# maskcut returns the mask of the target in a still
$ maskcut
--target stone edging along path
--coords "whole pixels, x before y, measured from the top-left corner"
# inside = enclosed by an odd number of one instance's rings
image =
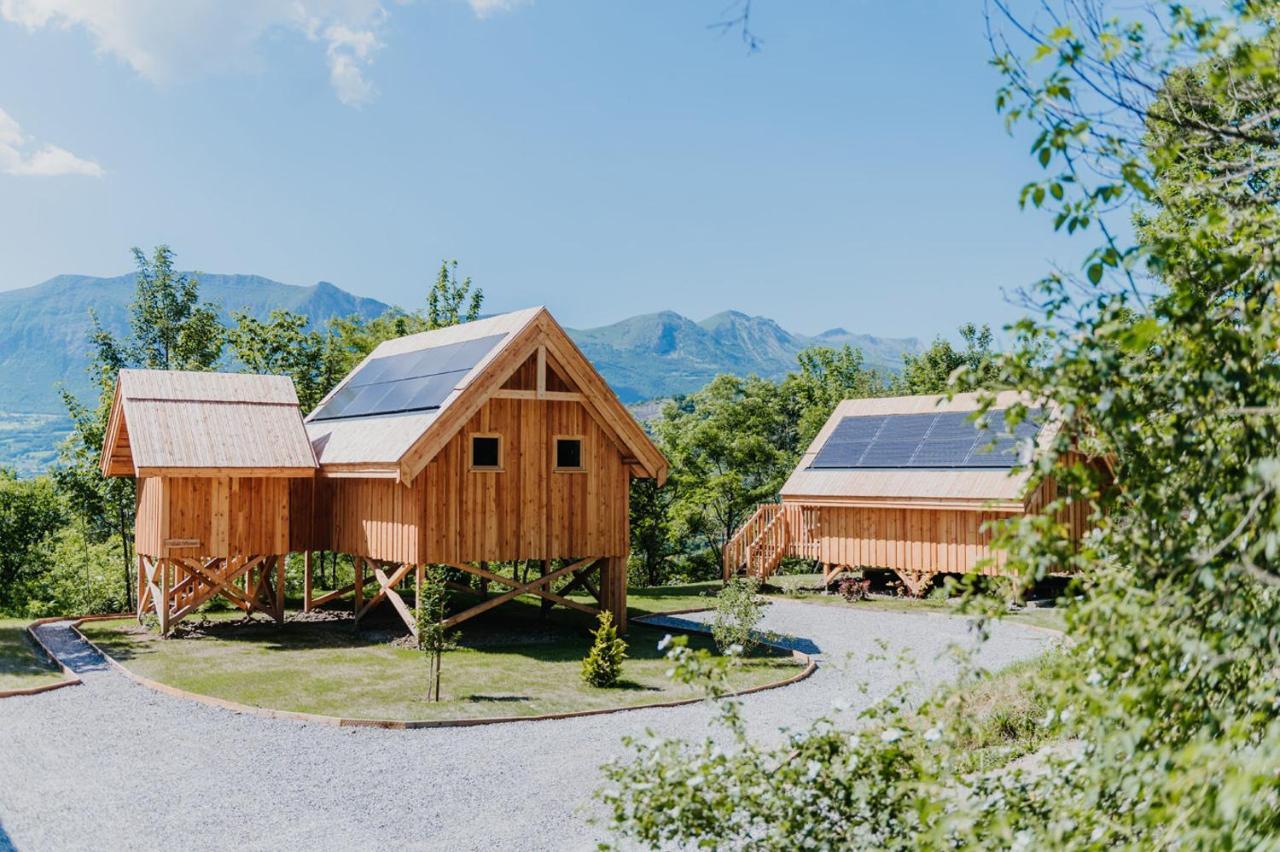
[[[134,682],[170,696],[214,706],[235,712],[265,717],[338,727],[361,727],[400,730],[429,728],[468,727],[507,723],[567,719],[649,709],[675,707],[706,701],[705,697],[698,697],[613,708],[605,708],[528,716],[490,717],[453,720],[398,720],[354,719],[253,706],[180,689],[140,675],[127,668],[86,637],[78,627],[85,622],[118,619],[132,616],[126,615],[91,616],[71,619],[59,618],[44,619],[31,625],[29,629],[55,621],[72,621],[71,627],[79,638],[106,660],[111,667]],[[817,668],[817,662],[806,653],[769,643],[771,647],[790,651],[792,658],[804,665],[801,671],[785,679],[740,690],[730,694],[740,696],[788,686],[808,678]],[[662,625],[674,630],[690,633],[706,633],[693,626]],[[646,624],[646,619],[672,615],[678,613],[657,613],[636,617],[631,620]],[[678,614],[706,611],[705,609],[682,610]],[[65,671],[71,671],[58,661]],[[54,684],[52,688],[67,684]]]
[[[30,639],[45,656],[49,660],[59,667],[63,680],[39,686],[0,690],[0,699],[12,697],[35,695],[83,683],[81,678],[53,654],[51,650],[39,636],[36,628],[49,623],[67,620],[65,617],[55,616],[35,620],[26,626],[25,631]],[[122,616],[109,616],[113,618]]]

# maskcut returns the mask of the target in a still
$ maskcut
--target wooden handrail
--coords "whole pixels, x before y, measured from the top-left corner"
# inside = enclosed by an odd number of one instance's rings
[[[772,574],[785,556],[796,556],[802,558],[818,558],[818,541],[810,539],[803,506],[794,504],[766,503],[758,505],[753,513],[727,542],[723,551],[723,576],[726,581],[743,567],[749,575],[766,579]]]

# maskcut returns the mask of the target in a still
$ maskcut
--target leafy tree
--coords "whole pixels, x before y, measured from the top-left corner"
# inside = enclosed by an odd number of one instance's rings
[[[449,595],[447,583],[448,573],[444,566],[432,564],[425,567],[423,577],[417,588],[416,626],[418,647],[429,659],[428,700],[439,702],[440,698],[442,660],[444,652],[454,646],[455,636],[444,624],[446,618]]]
[[[966,323],[959,328],[964,345],[962,349],[956,349],[949,340],[939,337],[924,353],[904,355],[903,371],[896,384],[897,392],[908,395],[923,394],[942,394],[953,390],[962,391],[995,388],[999,381],[998,354],[992,348],[993,336],[989,326]]]
[[[130,307],[130,325],[133,339],[122,349],[131,365],[150,369],[211,370],[221,358],[224,330],[215,307],[199,302],[199,283],[197,279],[175,272],[174,253],[167,245],[159,245],[149,259],[138,247],[133,249],[137,269],[135,275],[135,298]],[[107,334],[95,322],[95,335]]]
[[[665,566],[674,549],[671,534],[670,508],[674,495],[674,487],[659,486],[655,479],[640,479],[632,482],[630,490],[630,522],[632,558],[642,572],[647,585],[656,586],[663,582]]]
[[[723,546],[758,503],[773,499],[790,470],[791,457],[786,449],[790,430],[779,404],[779,388],[764,379],[721,375],[692,395],[668,404],[655,431],[671,464],[671,522],[675,538],[695,541],[703,545],[703,562],[708,554],[712,570],[720,562]]]
[[[12,610],[25,599],[25,585],[44,571],[48,563],[48,552],[51,540],[66,521],[65,510],[50,479],[46,477],[20,481],[12,471],[0,467],[0,610]]]
[[[726,654],[735,649],[737,653],[743,653],[753,648],[757,643],[755,631],[764,615],[764,601],[759,595],[760,581],[756,578],[732,578],[717,595],[711,635],[721,653]]]
[[[812,441],[840,401],[884,395],[887,390],[885,379],[876,371],[866,367],[862,352],[847,345],[838,349],[816,346],[802,350],[797,357],[799,370],[787,374],[780,387],[783,418],[794,425],[794,435],[789,435],[784,448],[797,460]]]
[[[425,308],[415,311],[406,311],[397,307],[390,308],[383,314],[370,320],[354,316],[338,319],[331,323],[329,330],[334,347],[335,364],[341,368],[340,375],[344,374],[383,341],[475,320],[480,317],[484,299],[483,289],[473,286],[471,278],[457,279],[457,261],[443,261],[436,281],[428,291]]]
[[[1045,512],[1005,524],[999,540],[1024,585],[1052,571],[1073,570],[1079,579],[1065,603],[1072,643],[1046,665],[1044,734],[1079,744],[1068,756],[1041,755],[1037,771],[970,772],[960,722],[913,707],[901,694],[865,713],[853,733],[827,719],[775,747],[751,741],[735,709],[723,714],[734,743],[636,742],[635,754],[605,770],[613,788],[606,796],[616,827],[644,845],[773,848],[1268,848],[1280,834],[1280,726],[1274,713],[1280,680],[1280,365],[1275,346],[1280,324],[1280,3],[1246,0],[1207,13],[1193,5],[1107,7],[1092,0],[1045,0],[1036,19],[1019,19],[1002,0],[991,0],[997,16],[1014,25],[991,33],[996,65],[1005,78],[996,102],[1014,129],[1029,128],[1043,176],[1022,189],[1023,203],[1049,212],[1055,228],[1096,240],[1078,275],[1059,269],[1024,294],[1030,316],[1016,324],[1014,347],[1000,359],[1000,382],[1060,407],[1063,427],[1033,464],[1034,476],[1053,475],[1062,487]],[[1057,513],[1084,504],[1094,528],[1082,542],[1072,542]],[[1123,245],[1110,216],[1138,206],[1137,243]]]
[[[477,287],[473,288],[472,280],[469,276],[459,281],[457,271],[458,261],[442,261],[436,282],[428,292],[426,310],[422,318],[425,322],[427,330],[435,329],[472,321],[479,319],[484,297],[483,291]]]
[[[119,369],[129,367],[155,369],[212,370],[220,360],[225,332],[214,307],[199,301],[199,280],[174,272],[174,254],[166,245],[158,246],[149,259],[138,247],[133,250],[137,266],[134,301],[130,304],[130,336],[122,341],[101,326],[95,316],[91,339],[95,354],[88,368],[99,394],[93,408],[82,404],[68,392],[62,395],[74,428],[62,446],[53,476],[94,542],[112,533],[119,538],[125,603],[133,608],[133,578],[131,530],[135,511],[135,483],[129,478],[103,478],[99,470],[99,463]]]
[[[598,628],[593,632],[594,642],[587,655],[583,660],[581,673],[584,681],[590,685],[599,688],[616,687],[621,675],[623,663],[626,658],[626,643],[618,637],[610,611],[602,610],[598,617]]]
[[[288,376],[292,379],[303,412],[312,410],[354,365],[348,348],[334,332],[335,325],[331,324],[324,330],[311,329],[309,317],[283,310],[273,310],[265,322],[245,313],[233,313],[234,325],[227,332],[228,342],[236,356],[249,372]]]

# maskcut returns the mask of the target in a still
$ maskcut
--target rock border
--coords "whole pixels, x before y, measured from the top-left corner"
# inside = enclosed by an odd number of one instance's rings
[[[252,706],[199,693],[190,692],[140,675],[130,670],[86,637],[79,628],[82,623],[131,617],[127,615],[90,616],[77,619],[53,618],[44,622],[70,620],[72,629],[78,637],[105,659],[114,669],[136,683],[167,695],[241,713],[268,718],[338,727],[408,730],[432,728],[468,727],[509,723],[560,720],[641,710],[682,706],[706,701],[705,696],[613,708],[604,708],[527,716],[497,717],[445,720],[400,720],[356,719]],[[789,650],[793,659],[804,666],[801,671],[787,678],[737,691],[730,695],[740,696],[788,686],[808,678],[817,669],[817,663],[810,655],[777,645],[770,646],[782,650]],[[696,633],[709,632],[692,628],[672,627],[677,631]],[[650,615],[631,619],[642,623]],[[680,613],[704,611],[705,607]],[[653,613],[663,617],[669,613]]]

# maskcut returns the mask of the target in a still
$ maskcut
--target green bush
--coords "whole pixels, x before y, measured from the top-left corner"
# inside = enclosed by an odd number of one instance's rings
[[[763,617],[764,600],[758,595],[760,583],[756,578],[734,578],[728,582],[716,598],[715,614],[712,626],[712,636],[721,653],[727,653],[736,646],[740,652],[746,652],[758,644],[755,629]]]
[[[616,686],[621,675],[623,662],[626,658],[626,643],[617,636],[611,613],[603,610],[599,615],[599,626],[593,634],[594,642],[582,665],[582,677],[585,682],[595,687],[603,688]]]

